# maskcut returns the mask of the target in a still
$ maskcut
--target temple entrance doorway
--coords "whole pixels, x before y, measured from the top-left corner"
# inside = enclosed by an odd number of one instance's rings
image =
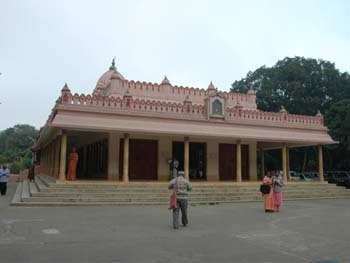
[[[129,180],[157,180],[158,178],[157,172],[158,154],[158,141],[154,140],[134,139],[129,139]],[[119,177],[122,181],[123,171],[124,139],[120,139],[119,168]]]
[[[234,181],[237,179],[236,172],[236,145],[232,144],[220,143],[219,146],[219,177],[221,181]],[[247,181],[249,180],[249,149],[248,145],[241,145],[242,175],[242,180]]]
[[[189,142],[189,166],[190,171],[189,172],[189,176],[190,180],[206,180],[206,143],[194,142]],[[180,170],[184,171],[184,142],[180,142],[174,141],[173,144],[173,160],[176,158],[179,164],[178,169],[179,172]]]
[[[107,180],[108,158],[108,139],[107,134],[103,133],[98,133],[78,131],[69,131],[67,141],[68,141],[67,148],[67,158],[72,151],[73,147],[77,149],[78,159],[76,170],[76,179],[81,180]],[[66,175],[68,168],[69,164],[69,160],[67,160],[67,165]]]

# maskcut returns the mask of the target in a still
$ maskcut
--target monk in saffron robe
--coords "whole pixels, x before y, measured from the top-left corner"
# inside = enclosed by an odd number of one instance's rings
[[[266,176],[264,176],[263,180],[263,184],[269,185],[270,187],[270,192],[267,194],[263,194],[265,208],[265,212],[274,212],[275,207],[274,196],[273,183],[270,172],[268,172]]]
[[[73,148],[71,153],[70,153],[68,158],[69,162],[68,167],[67,180],[71,180],[72,181],[76,180],[76,169],[79,157],[77,151],[76,153],[76,148]]]

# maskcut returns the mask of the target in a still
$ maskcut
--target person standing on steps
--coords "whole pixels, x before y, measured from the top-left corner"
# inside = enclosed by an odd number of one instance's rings
[[[32,164],[29,169],[28,172],[28,178],[30,182],[34,181],[35,179],[35,164]]]
[[[188,223],[187,211],[188,203],[188,191],[192,191],[192,186],[189,181],[184,178],[184,172],[179,170],[178,175],[178,176],[170,181],[169,184],[168,188],[170,189],[174,189],[176,192],[176,196],[177,204],[176,208],[173,209],[173,225],[174,229],[178,229],[179,227],[179,212],[181,208],[182,221],[182,225],[185,227]]]
[[[10,175],[10,170],[6,167],[8,166],[3,166],[2,170],[0,167],[0,189],[1,195],[5,195],[7,191],[7,187],[8,179]]]

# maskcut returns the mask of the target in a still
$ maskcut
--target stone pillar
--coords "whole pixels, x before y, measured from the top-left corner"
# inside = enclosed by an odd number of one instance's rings
[[[50,143],[50,149],[49,147],[50,151],[49,170],[49,176],[53,176],[54,166],[54,141]]]
[[[67,135],[65,132],[62,134],[61,141],[60,159],[59,180],[61,181],[65,181],[66,179],[66,173],[65,175],[66,169],[66,164],[67,146]]]
[[[170,177],[170,166],[168,162],[170,160],[172,160],[172,139],[169,137],[160,137],[158,141],[158,167],[157,165],[158,172],[158,180],[161,181],[169,181]]]
[[[236,181],[238,182],[242,182],[242,170],[241,153],[241,142],[242,141],[238,140],[236,146]]]
[[[88,156],[87,145],[84,145],[83,148],[83,169],[82,167],[83,171],[83,175],[84,177],[87,176],[87,164]]]
[[[318,166],[319,170],[319,174],[320,182],[324,182],[323,165],[323,154],[322,145],[318,145],[318,157],[319,163],[318,161],[319,168]]]
[[[185,137],[184,142],[184,175],[187,180],[189,180],[189,137]]]
[[[60,162],[60,139],[62,138],[58,137],[56,140],[55,147],[55,155],[54,168],[54,172],[53,176],[58,179],[59,173],[60,166],[59,168]]]
[[[255,142],[250,142],[249,145],[249,180],[252,181],[256,181],[258,180],[257,173],[257,151],[256,147],[257,143]]]
[[[286,182],[288,180],[287,169],[287,148],[286,144],[283,144],[282,149],[282,164],[283,176],[283,180]]]
[[[261,153],[261,177],[264,178],[265,172],[265,168],[264,153],[264,149],[262,148],[260,149]]]
[[[206,171],[207,175],[207,181],[218,181],[220,180],[219,175],[219,144],[217,141],[213,140],[214,141],[208,141],[207,144],[207,167]]]
[[[123,180],[124,182],[128,182],[129,180],[129,174],[128,176],[129,168],[129,134],[125,133],[127,134],[124,134],[124,145],[123,168]]]
[[[48,172],[47,168],[48,166],[48,162],[47,164],[48,158],[47,157],[48,149],[46,145],[45,150],[45,152],[44,157],[45,155],[44,162],[44,172],[47,176]]]
[[[40,173],[43,173],[44,175],[45,171],[45,149],[43,148],[41,149],[40,162]]]
[[[119,139],[118,135],[113,133],[109,133],[108,144],[108,180],[119,180]]]
[[[289,155],[290,151],[289,147],[287,147],[286,155],[287,153],[286,157],[287,155],[287,177],[289,180],[290,170],[290,153]]]
[[[46,175],[50,175],[50,150],[51,152],[50,144],[48,144],[47,149],[47,163],[46,161],[47,165],[47,169],[45,170],[47,170]]]

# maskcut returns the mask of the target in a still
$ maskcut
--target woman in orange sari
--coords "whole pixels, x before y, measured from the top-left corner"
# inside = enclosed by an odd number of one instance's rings
[[[273,182],[271,176],[271,172],[268,172],[267,175],[264,176],[263,180],[263,184],[269,185],[270,187],[270,192],[267,194],[263,194],[265,210],[265,212],[274,212],[275,206],[274,197]]]
[[[71,180],[72,181],[76,180],[76,170],[77,164],[79,157],[75,147],[74,146],[71,153],[70,153],[68,158],[69,162],[68,167],[67,180]]]

